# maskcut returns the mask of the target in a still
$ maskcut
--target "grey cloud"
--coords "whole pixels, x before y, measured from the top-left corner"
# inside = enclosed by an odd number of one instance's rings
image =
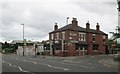
[[[115,6],[116,8],[117,6],[116,2],[74,2],[74,3],[84,10],[88,11],[89,12],[90,12],[103,16],[107,14],[110,14],[115,15],[115,12],[117,12],[117,7],[115,10]]]
[[[26,38],[31,39],[40,39],[46,37],[51,30],[53,30],[53,25],[55,20],[56,22],[56,18],[52,18],[55,17],[53,16],[60,17],[59,15],[54,12],[43,9],[39,9],[40,8],[35,6],[34,7],[30,7],[31,9],[30,8],[30,13],[32,13],[30,17],[30,18],[27,19],[23,18],[27,15],[21,15],[26,11],[24,6],[18,6],[19,10],[15,8],[17,8],[16,3],[15,6],[13,2],[13,5],[7,3],[5,4],[4,3],[3,12],[2,17],[3,15],[2,22],[3,26],[2,27],[2,37],[7,40],[8,39],[22,39],[22,28],[21,23],[24,23],[25,27],[25,34]],[[22,3],[18,3],[19,5]],[[31,4],[34,5],[34,4],[35,3]],[[28,5],[29,7],[29,2]],[[37,9],[35,8],[39,8]]]
[[[4,40],[22,39],[22,27],[21,23],[24,23],[25,27],[25,38],[30,39],[35,39],[39,40],[43,39],[48,36],[48,33],[53,30],[54,23],[57,22],[59,26],[60,27],[65,25],[66,17],[68,16],[72,17],[73,16],[78,16],[78,19],[81,19],[77,21],[81,22],[80,23],[80,25],[83,24],[85,25],[86,22],[82,22],[87,20],[91,17],[93,17],[93,19],[99,18],[99,16],[102,20],[100,21],[102,25],[101,28],[104,32],[104,30],[108,32],[108,31],[113,30],[113,25],[110,24],[117,24],[116,23],[116,19],[115,19],[117,15],[116,14],[117,12],[116,7],[117,7],[115,3],[114,2],[110,3],[94,3],[84,2],[86,3],[76,2],[77,3],[69,2],[71,3],[67,2],[66,4],[62,4],[46,3],[45,4],[33,2],[34,3],[24,2],[11,2],[13,3],[7,2],[9,3],[3,3],[2,12],[2,36]],[[86,13],[92,15],[90,16],[86,16],[86,14],[82,14],[82,13]],[[104,28],[103,26],[104,24],[108,24]],[[107,26],[111,29],[110,30],[108,29],[106,30]],[[96,23],[97,19],[95,22],[92,23]],[[110,28],[109,24],[110,25],[112,26]],[[77,8],[74,8],[75,7]],[[80,16],[81,15],[83,16]]]

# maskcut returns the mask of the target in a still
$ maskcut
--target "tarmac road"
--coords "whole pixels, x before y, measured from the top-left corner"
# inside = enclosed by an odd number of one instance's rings
[[[34,74],[36,72],[118,72],[118,68],[116,67],[114,67],[106,65],[100,63],[99,61],[102,59],[113,58],[110,56],[91,56],[75,57],[53,57],[45,56],[45,58],[41,57],[43,56],[38,56],[34,58],[35,57],[25,56],[19,56],[15,54],[9,54],[7,55],[3,55],[2,58],[2,72],[21,72],[32,73]]]

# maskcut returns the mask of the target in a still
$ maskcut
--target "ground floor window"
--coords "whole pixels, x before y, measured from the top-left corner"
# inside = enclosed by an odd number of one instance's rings
[[[55,43],[57,44],[53,44],[53,49],[56,50],[62,50],[62,46],[61,43]]]
[[[99,45],[93,45],[93,50],[98,50]]]
[[[76,44],[76,50],[87,50],[88,46],[86,45],[80,44]]]

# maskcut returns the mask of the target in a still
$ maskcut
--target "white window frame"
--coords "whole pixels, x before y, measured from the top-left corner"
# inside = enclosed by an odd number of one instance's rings
[[[107,38],[105,37],[107,36],[103,35],[103,39]]]
[[[62,32],[62,38],[64,41],[65,37],[65,32]]]
[[[72,39],[72,37],[69,37],[69,39]]]
[[[96,34],[92,34],[92,36],[96,39]],[[93,41],[94,43],[95,41],[96,40]]]
[[[107,39],[106,38],[105,34],[104,36],[103,34],[103,40]],[[105,42],[104,40],[103,42]]]
[[[86,33],[80,32],[79,31],[79,35],[80,39],[78,40],[82,41],[86,41]]]
[[[56,38],[58,41],[59,37],[59,33],[56,33]]]
[[[51,34],[51,38],[53,41],[54,37],[54,34]]]

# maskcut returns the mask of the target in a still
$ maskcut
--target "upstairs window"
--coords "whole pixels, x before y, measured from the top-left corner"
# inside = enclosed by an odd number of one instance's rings
[[[52,33],[51,35],[51,39],[53,40],[54,39],[54,35]]]
[[[72,39],[72,37],[69,37],[69,39]]]
[[[93,34],[93,42],[95,42],[95,36],[97,35]]]
[[[103,36],[103,42],[105,42],[105,38],[107,37]]]
[[[86,36],[85,35],[87,34],[83,33],[79,33],[79,41],[86,41]]]
[[[59,33],[56,33],[56,38],[58,41],[59,37]]]

